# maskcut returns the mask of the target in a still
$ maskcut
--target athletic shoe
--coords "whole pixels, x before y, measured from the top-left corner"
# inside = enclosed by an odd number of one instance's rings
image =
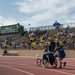
[[[61,64],[60,67],[61,68],[62,68]]]
[[[66,66],[66,62],[64,62],[63,64],[64,68]]]

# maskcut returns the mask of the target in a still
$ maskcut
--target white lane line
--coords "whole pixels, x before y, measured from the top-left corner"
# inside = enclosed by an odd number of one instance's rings
[[[46,69],[38,67],[39,68],[35,67],[32,69],[40,69],[47,70],[60,73],[61,75],[61,73],[69,75],[75,75],[75,74],[70,73],[57,70],[53,69]],[[2,66],[13,69],[26,73],[26,71],[25,71],[18,69],[11,67],[3,65],[0,66]],[[20,65],[19,65],[18,67],[24,67]],[[33,75],[35,74],[31,74],[31,73],[28,75]],[[31,67],[25,67],[28,68],[33,68]],[[14,65],[9,65],[12,66]],[[69,66],[68,68],[70,68]],[[28,73],[30,72],[27,72]]]
[[[57,70],[59,71],[50,69],[50,71],[52,71],[57,72],[61,74],[61,73],[64,74],[71,75],[75,75],[75,74],[70,73],[61,71]]]
[[[75,75],[75,74],[70,73],[57,70],[53,69],[46,69],[38,67],[24,67],[26,68],[38,69],[50,71],[56,72],[62,74],[60,73],[70,75]],[[18,67],[22,67],[24,66],[16,66]],[[11,64],[10,66],[12,66]],[[70,68],[69,66],[68,68]],[[65,71],[66,71],[66,70],[65,69]]]
[[[50,71],[56,72],[62,74],[60,73],[70,75],[75,75],[75,74],[70,73],[57,70],[53,69],[46,69],[38,67],[38,68],[37,67],[33,67],[33,68],[29,66],[30,67],[25,67],[28,68],[36,69],[40,69]],[[24,67],[20,65],[18,66],[16,67]],[[13,66],[14,65],[9,65],[12,66]],[[14,67],[10,67],[12,68]],[[69,66],[68,68],[70,68]],[[5,65],[4,64],[4,66],[5,66]],[[7,67],[8,67],[8,66],[7,65]]]
[[[75,74],[70,73],[57,70],[55,70],[49,69],[49,71],[52,71],[57,72],[61,74],[61,73],[69,75],[75,75]],[[48,70],[48,69],[44,69],[47,70]],[[41,69],[43,69],[42,67]],[[39,69],[39,68],[38,67],[38,69]]]
[[[12,64],[19,65],[23,66],[24,65],[28,66],[33,66],[33,64],[29,62],[22,63],[21,61],[15,61],[13,62],[0,62],[0,64]],[[71,67],[75,67],[75,64],[71,65],[72,64],[67,64],[67,68],[68,66]],[[38,64],[34,63],[34,66]],[[29,64],[30,64],[31,65],[29,65]]]
[[[1,57],[5,58],[6,57],[10,58],[13,57],[20,58],[18,57],[29,58],[38,58],[38,57],[34,56],[0,56]],[[41,58],[40,56],[39,59],[40,58]]]
[[[33,66],[31,63],[30,65],[25,63],[23,64],[19,63],[7,62],[3,62],[0,64],[4,65],[5,64],[9,65],[10,64],[14,65],[18,66],[16,65],[25,66]]]
[[[15,57],[19,57],[30,58],[42,58],[42,57],[30,56],[1,56],[0,54],[0,57],[10,57],[8,58]],[[67,59],[75,59],[75,58],[64,58]]]
[[[11,69],[22,72],[29,75],[36,75],[34,74],[29,72],[19,69],[8,66],[4,65],[0,65],[0,66],[5,67]]]

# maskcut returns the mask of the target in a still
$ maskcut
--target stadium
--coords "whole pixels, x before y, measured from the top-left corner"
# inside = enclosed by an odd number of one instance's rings
[[[0,75],[75,75],[75,0],[0,0]]]
[[[62,43],[65,39],[66,41],[71,40],[73,43],[70,44],[64,48],[65,50],[66,51],[70,53],[73,52],[73,53],[71,54],[75,53],[73,51],[75,50],[75,27],[74,27],[73,28],[71,23],[65,24],[61,24],[60,29],[61,30],[56,29],[55,26],[52,25],[36,27],[31,27],[28,32],[25,28],[24,30],[24,26],[23,26],[18,23],[16,24],[5,26],[1,26],[0,29],[0,40],[1,44],[0,45],[0,49],[5,49],[9,51],[9,53],[10,51],[12,55],[14,55],[18,53],[18,55],[23,56],[36,56],[38,54],[39,56],[43,56],[42,55],[44,49],[49,49],[49,41],[52,39],[54,39],[54,41],[58,41],[58,40]],[[75,57],[72,55],[70,54],[66,57]],[[3,51],[1,50],[0,50],[0,51],[1,56]],[[35,54],[30,53],[32,52]],[[74,26],[74,22],[73,25]]]
[[[75,63],[74,65],[75,59],[74,60],[75,56],[75,27],[71,27],[70,25],[65,26],[67,27],[61,26],[47,26],[35,27],[31,27],[28,32],[23,26],[18,23],[17,24],[5,26],[0,27],[0,57],[1,59],[0,64],[0,68],[1,72],[0,73],[3,75],[7,75],[5,74],[10,75],[12,72],[12,75],[18,74],[19,75],[39,75],[43,74],[44,75],[48,74],[57,75],[55,74],[60,75],[74,75],[75,73]],[[55,63],[54,61],[52,66],[48,60],[46,63],[42,59],[43,54],[45,49],[47,49],[47,50],[51,48],[50,46],[50,42],[54,41],[56,43],[59,39],[60,44],[64,43],[64,44],[69,41],[71,42],[66,46],[65,45],[64,49],[67,55],[66,56],[65,61],[68,62],[66,66],[67,67],[63,66],[61,70],[61,68],[59,68],[58,55],[58,53],[57,51],[54,55],[55,59]],[[54,49],[50,50],[53,51],[53,50]],[[50,61],[52,59],[51,57]],[[45,64],[44,65],[43,62],[45,63]],[[61,25],[63,25],[62,23]],[[58,70],[59,69],[59,72]]]

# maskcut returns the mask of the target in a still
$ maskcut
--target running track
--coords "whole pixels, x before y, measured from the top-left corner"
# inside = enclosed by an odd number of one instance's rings
[[[66,57],[65,61],[67,61],[67,64],[65,68],[64,66],[61,70],[59,67],[59,63],[58,62],[58,67],[57,68],[53,68],[50,64],[48,67],[49,68],[45,68],[47,69],[40,67],[42,66],[37,66],[36,61],[36,57],[28,57],[14,56],[0,56],[0,75],[75,75],[75,60],[73,57],[72,59],[70,58],[67,59]]]

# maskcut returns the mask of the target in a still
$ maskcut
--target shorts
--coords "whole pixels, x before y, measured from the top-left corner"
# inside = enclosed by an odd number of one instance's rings
[[[59,58],[65,58],[66,55],[59,55]]]

